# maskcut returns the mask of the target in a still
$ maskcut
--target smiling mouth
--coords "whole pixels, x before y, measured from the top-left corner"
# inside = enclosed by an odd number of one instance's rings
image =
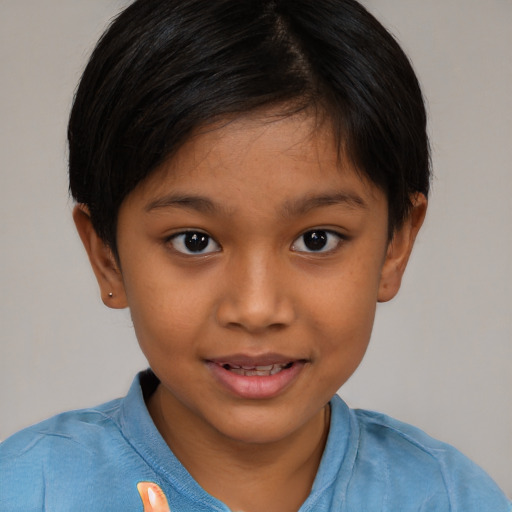
[[[207,360],[207,365],[218,383],[229,393],[245,400],[254,400],[271,399],[281,394],[297,380],[305,368],[311,361],[306,359],[296,359],[278,354],[262,354],[258,356],[234,355]]]
[[[248,365],[240,365],[225,363],[221,365],[224,369],[229,371],[238,375],[249,377],[255,376],[266,377],[270,376],[275,375],[285,370],[289,369],[294,365],[293,361],[286,363],[282,364],[256,365],[246,366]]]

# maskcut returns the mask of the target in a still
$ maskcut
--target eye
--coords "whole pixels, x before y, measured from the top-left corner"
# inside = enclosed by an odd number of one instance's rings
[[[344,239],[344,237],[337,233],[327,230],[316,229],[305,232],[300,237],[296,239],[292,245],[292,250],[297,252],[318,253],[323,253],[332,251],[336,249]]]
[[[174,250],[181,253],[189,255],[204,255],[220,251],[220,246],[215,240],[205,233],[198,231],[185,231],[187,232],[178,233],[170,237],[169,241]]]

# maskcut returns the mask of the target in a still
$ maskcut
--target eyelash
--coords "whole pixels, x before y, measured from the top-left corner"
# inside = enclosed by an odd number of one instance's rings
[[[220,245],[209,235],[201,231],[187,230],[189,231],[180,232],[173,235],[168,238],[167,241],[173,248],[173,249],[179,253],[192,256],[212,254],[221,250]],[[186,242],[192,242],[197,244],[201,250],[199,251],[195,251],[186,246]],[[204,249],[208,249],[213,244],[213,250],[204,251]],[[189,241],[185,238],[189,236]],[[205,245],[201,248],[204,243]]]
[[[292,244],[291,250],[295,252],[311,254],[321,254],[330,253],[336,251],[343,242],[347,240],[347,237],[334,231],[326,229],[311,229],[301,234]],[[197,256],[206,255],[221,251],[221,246],[209,235],[201,231],[192,230],[188,230],[174,234],[166,239],[166,242],[170,244],[175,251],[182,254],[192,256]],[[308,234],[311,237],[310,242],[320,245],[326,243],[317,250],[308,248],[304,239]],[[187,243],[196,245],[197,250],[187,247]],[[302,248],[297,248],[302,244]]]
[[[331,253],[337,250],[343,242],[347,240],[347,237],[337,232],[326,229],[311,229],[301,234],[293,243],[291,247],[293,251],[311,254],[322,254]],[[319,250],[309,250],[305,245],[304,239],[308,234],[312,237],[314,242],[321,242],[325,241],[325,249],[321,246]],[[302,244],[306,249],[297,249],[298,242]]]

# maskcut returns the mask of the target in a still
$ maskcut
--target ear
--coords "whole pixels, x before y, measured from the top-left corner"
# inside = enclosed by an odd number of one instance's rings
[[[73,217],[77,230],[88,255],[93,270],[99,285],[102,299],[106,306],[116,309],[121,309],[127,307],[127,302],[122,275],[116,260],[110,248],[97,234],[92,224],[90,214],[88,209],[85,205],[79,204],[74,207],[73,213]]]
[[[423,223],[427,208],[427,199],[423,194],[419,193],[410,198],[413,206],[409,215],[400,228],[396,230],[391,241],[388,245],[386,256],[382,269],[378,295],[378,302],[384,302],[391,300],[398,292],[400,288],[402,277],[404,273],[417,235]]]

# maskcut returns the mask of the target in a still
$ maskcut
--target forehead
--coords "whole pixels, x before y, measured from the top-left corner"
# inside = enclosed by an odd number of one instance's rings
[[[227,210],[231,207],[249,205],[262,207],[262,201],[273,204],[284,210],[292,211],[297,198],[307,202],[309,196],[313,202],[320,197],[344,197],[346,206],[364,206],[384,200],[382,192],[359,172],[354,167],[339,149],[332,132],[330,123],[306,112],[289,116],[268,113],[245,116],[206,126],[195,132],[177,152],[155,171],[130,195],[144,201],[146,210],[159,206],[159,201],[165,206],[168,196],[193,195],[212,198]]]
[[[387,200],[383,192],[356,170],[339,151],[328,122],[319,122],[318,118],[304,113],[288,116],[268,114],[245,116],[207,126],[198,131],[170,158],[129,194],[121,206],[120,215],[129,211],[136,215],[180,209],[202,213],[213,219],[220,216],[234,222],[248,221],[253,228],[256,222],[270,223],[293,218],[306,217],[313,221],[313,214],[330,205],[352,215],[371,211],[371,217],[388,220]]]

